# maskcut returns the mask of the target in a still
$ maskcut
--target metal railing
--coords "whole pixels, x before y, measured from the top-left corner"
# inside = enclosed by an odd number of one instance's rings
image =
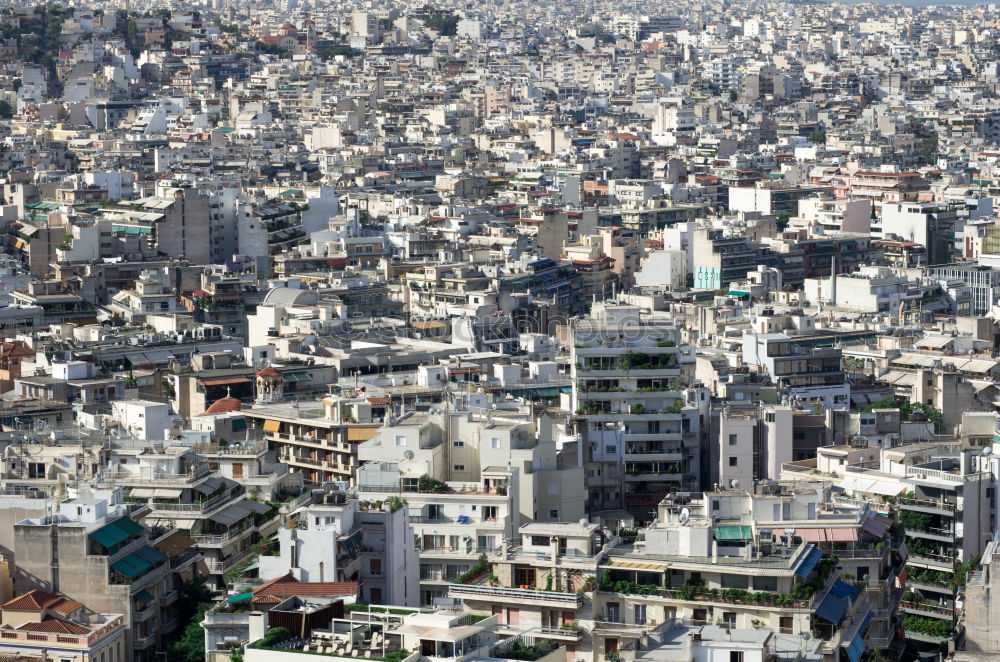
[[[470,597],[475,596],[487,599],[505,598],[514,601],[533,601],[556,602],[566,605],[579,606],[582,602],[582,597],[576,593],[565,593],[553,591],[542,591],[530,589],[520,589],[474,585],[454,584],[449,589],[449,593],[454,593],[460,597]]]

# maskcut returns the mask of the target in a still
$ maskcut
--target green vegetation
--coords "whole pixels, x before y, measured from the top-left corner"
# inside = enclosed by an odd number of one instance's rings
[[[780,214],[776,216],[776,224],[778,232],[783,232],[788,226],[791,218],[791,214]]]
[[[360,56],[364,53],[347,45],[337,45],[324,47],[316,50],[315,53],[321,60],[326,61],[332,60],[337,56],[343,56],[351,58]]]
[[[183,626],[178,637],[166,645],[167,659],[171,662],[200,662],[204,659],[205,641],[205,632],[201,625],[205,612],[213,606],[213,593],[207,587],[202,579],[198,578],[190,582],[186,582],[179,587],[177,604],[178,620]]]
[[[825,144],[826,140],[826,132],[823,130],[816,130],[807,135],[811,142],[818,144]]]
[[[468,570],[460,575],[455,579],[455,583],[463,584],[468,582],[485,572],[489,570],[490,566],[487,556],[485,554],[481,554],[478,558],[476,563]]]
[[[420,492],[443,493],[448,492],[449,490],[448,486],[442,481],[425,474],[418,479],[418,489]]]
[[[12,106],[8,101],[4,100],[0,100],[0,119],[12,119],[14,115],[14,110]]]
[[[427,28],[438,31],[441,36],[454,36],[457,32],[457,25],[459,21],[459,17],[452,14],[441,14],[439,15],[431,15],[422,17],[422,21]]]
[[[922,139],[917,148],[920,163],[927,165],[933,164],[937,160],[938,156],[939,139],[936,133]]]
[[[933,423],[935,433],[939,434],[943,432],[943,420],[941,412],[933,406],[924,404],[917,404],[906,402],[901,403],[891,397],[887,397],[868,406],[858,411],[867,412],[877,409],[898,409],[901,415],[904,420],[911,418],[915,412],[922,412],[927,419]]]
[[[904,621],[904,626],[905,630],[930,636],[943,637],[950,637],[953,627],[951,621],[933,618],[928,618],[912,615],[907,615]]]
[[[555,649],[555,645],[551,641],[542,639],[529,646],[517,641],[508,648],[506,652],[498,653],[507,659],[521,660],[529,662],[536,660],[550,653]]]

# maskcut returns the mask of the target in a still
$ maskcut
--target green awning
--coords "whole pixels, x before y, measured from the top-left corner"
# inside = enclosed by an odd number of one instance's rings
[[[752,536],[751,527],[747,526],[730,525],[716,526],[714,532],[716,540],[723,541],[734,541],[751,540]]]
[[[154,599],[155,596],[143,588],[135,597],[136,601],[142,604],[150,602]]]
[[[729,296],[749,296],[750,294],[749,292],[736,290],[730,290],[728,293]]]
[[[293,188],[283,191],[278,194],[279,197],[286,196],[295,196],[301,194],[302,190]]]
[[[112,224],[112,232],[117,233],[121,233],[133,235],[147,235],[152,233],[152,227],[148,226],[140,226],[128,225]]]
[[[304,371],[285,372],[282,376],[283,381],[287,383],[291,383],[303,381],[308,381],[312,379],[312,375]]]
[[[141,525],[126,517],[122,517],[90,533],[89,537],[96,542],[104,547],[109,549],[135,535],[139,533],[143,530]]]
[[[126,556],[112,564],[112,568],[126,577],[133,578],[142,574],[158,563],[165,559],[166,555],[159,551],[147,545],[132,553]]]
[[[229,603],[235,603],[251,599],[254,593],[251,592],[247,592],[236,595],[230,596],[227,599]]]

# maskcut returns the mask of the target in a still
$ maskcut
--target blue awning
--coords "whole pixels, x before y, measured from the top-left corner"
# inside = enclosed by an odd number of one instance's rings
[[[846,598],[852,603],[860,593],[860,589],[854,586],[845,583],[838,579],[831,587],[830,592],[835,595],[842,598]]]
[[[240,594],[228,597],[227,600],[230,603],[235,603],[247,600],[250,600],[253,596],[253,592],[246,592]]]
[[[850,603],[846,598],[838,596],[830,591],[817,608],[815,614],[820,618],[835,625],[841,622],[846,614]]]
[[[822,550],[814,547],[802,556],[802,560],[795,572],[795,574],[801,578],[808,577],[822,558],[823,554]]]
[[[872,611],[868,609],[855,635],[849,644],[845,644],[847,654],[851,662],[857,662],[865,651],[866,647],[865,635],[868,627],[873,617]]]

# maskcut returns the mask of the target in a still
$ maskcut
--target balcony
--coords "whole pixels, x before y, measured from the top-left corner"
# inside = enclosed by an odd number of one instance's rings
[[[930,591],[944,595],[951,596],[954,594],[954,587],[950,585],[945,585],[912,579],[908,579],[906,584],[908,588],[917,589],[923,591]]]
[[[947,529],[930,528],[926,530],[907,528],[903,530],[907,537],[928,539],[939,542],[954,543],[957,536],[954,531]]]
[[[957,508],[955,504],[951,503],[936,501],[905,498],[898,498],[899,510],[905,510],[945,516],[953,517]]]
[[[241,486],[210,498],[202,502],[190,503],[181,503],[152,501],[148,504],[152,510],[157,511],[191,513],[206,512],[228,502],[243,493],[244,488]]]
[[[954,560],[948,557],[937,555],[923,555],[911,552],[906,560],[907,565],[934,570],[939,570],[947,572],[952,572],[954,568]]]
[[[133,634],[132,644],[134,650],[143,650],[148,648],[155,644],[156,639],[155,632],[144,636]]]
[[[907,601],[902,601],[900,604],[900,610],[904,612],[925,617],[953,620],[955,615],[955,608],[944,607],[937,605],[926,603]]]
[[[521,589],[475,585],[454,584],[449,587],[448,597],[482,601],[562,608],[579,608],[583,602],[582,596],[575,593],[568,593],[527,589]]]
[[[249,519],[246,523],[240,524],[230,528],[221,534],[201,535],[191,535],[190,537],[193,542],[201,547],[211,547],[224,545],[242,538],[246,535],[253,532],[254,528],[253,520]]]

